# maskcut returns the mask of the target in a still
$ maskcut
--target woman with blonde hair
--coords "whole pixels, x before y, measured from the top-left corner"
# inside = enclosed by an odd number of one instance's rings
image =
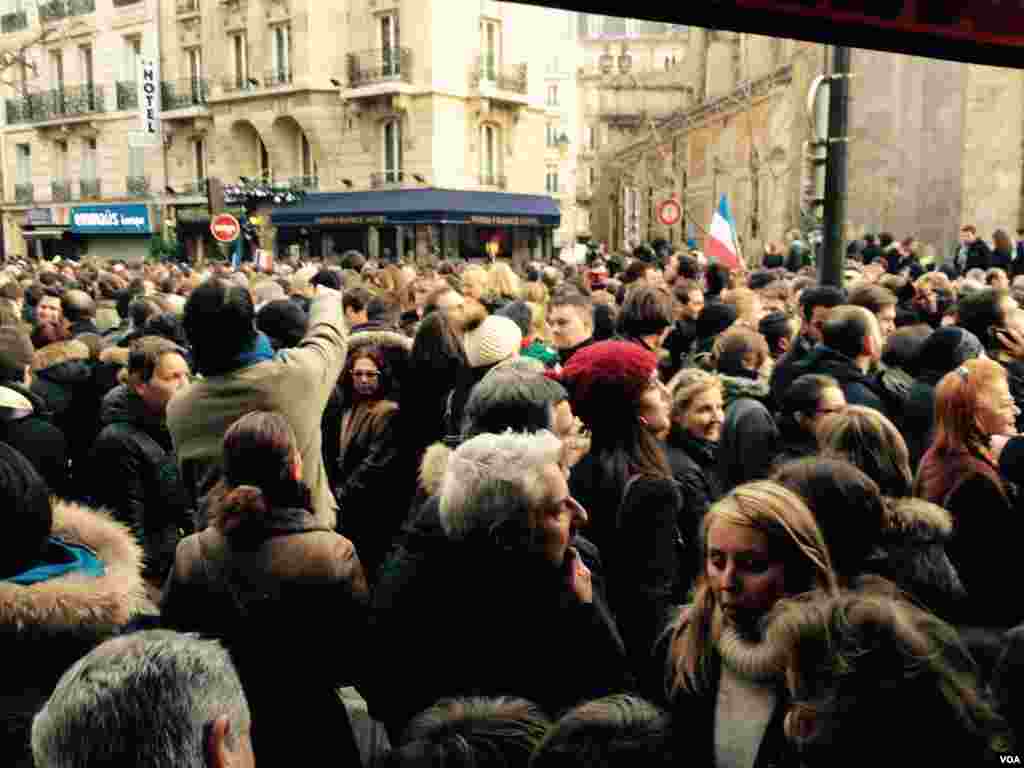
[[[838,585],[824,537],[807,505],[796,494],[771,481],[760,481],[740,486],[713,505],[703,520],[704,566],[690,605],[684,607],[668,629],[667,686],[677,722],[684,722],[704,739],[692,746],[690,755],[694,764],[724,767],[798,764],[791,749],[786,745],[782,729],[786,706],[783,672],[785,661],[784,649],[770,640],[766,618],[779,599],[818,589],[834,592]]]
[[[501,303],[507,303],[519,300],[521,296],[520,280],[509,264],[499,261],[490,266],[488,278],[488,293]]]
[[[530,332],[523,340],[522,345],[521,356],[538,360],[548,369],[555,368],[559,363],[560,359],[556,350],[548,344],[546,339],[547,333],[546,310],[544,305],[533,302],[525,302],[530,312]]]
[[[914,485],[914,495],[944,507],[953,516],[954,536],[948,547],[950,557],[959,572],[970,599],[971,618],[986,626],[1012,626],[1024,619],[1024,603],[1006,596],[1006,565],[1019,557],[1019,543],[1024,535],[1024,525],[1017,510],[1017,487],[1001,478],[991,445],[993,436],[1016,434],[1015,422],[1020,411],[1009,391],[1006,371],[1001,365],[987,358],[968,361],[942,378],[936,389],[935,436],[920,465]]]
[[[894,498],[910,497],[912,491],[913,477],[909,461],[909,451],[901,433],[887,417],[874,409],[863,406],[848,406],[840,411],[828,415],[822,420],[817,429],[818,443],[821,455],[849,461],[877,483],[883,496]]]

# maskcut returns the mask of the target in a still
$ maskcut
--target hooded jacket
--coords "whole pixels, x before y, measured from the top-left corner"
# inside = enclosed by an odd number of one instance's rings
[[[43,400],[28,388],[12,382],[6,382],[0,389],[0,440],[14,448],[24,455],[42,476],[53,494],[63,497],[67,496],[69,475],[67,448],[64,433],[52,423]]]
[[[13,583],[8,575],[0,584],[0,643],[8,662],[0,687],[0,707],[3,724],[0,763],[13,768],[31,768],[33,764],[28,741],[32,717],[41,708],[65,670],[99,643],[119,633],[145,605],[145,593],[141,576],[142,552],[130,530],[100,512],[68,502],[57,502],[53,509],[54,518],[51,536],[67,543],[87,547],[102,564],[101,575],[72,572],[27,585]]]
[[[125,384],[113,389],[104,399],[101,408],[101,420],[104,426],[93,447],[90,491],[94,503],[111,509],[120,521],[132,527],[144,548],[146,559],[145,576],[162,581],[172,566],[177,542],[194,528],[191,506],[175,460],[170,434],[162,420],[149,414],[141,397]]]

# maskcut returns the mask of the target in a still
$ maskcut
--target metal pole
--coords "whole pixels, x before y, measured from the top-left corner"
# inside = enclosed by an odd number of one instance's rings
[[[848,90],[850,69],[851,51],[848,47],[834,46],[830,82],[828,147],[824,210],[824,246],[819,265],[819,280],[822,285],[842,286],[845,255],[844,235],[847,205]]]

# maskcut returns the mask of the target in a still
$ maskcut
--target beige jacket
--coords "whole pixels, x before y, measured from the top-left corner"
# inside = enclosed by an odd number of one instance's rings
[[[196,498],[208,492],[218,477],[222,454],[222,441],[227,429],[240,417],[253,411],[271,411],[283,414],[295,431],[302,459],[304,477],[312,491],[315,518],[320,526],[336,527],[337,509],[323,464],[321,445],[321,420],[326,404],[342,370],[347,350],[347,336],[339,296],[329,296],[316,299],[311,308],[307,333],[297,348],[280,351],[273,360],[255,364],[227,374],[198,380],[175,396],[167,407],[167,420],[185,483]]]

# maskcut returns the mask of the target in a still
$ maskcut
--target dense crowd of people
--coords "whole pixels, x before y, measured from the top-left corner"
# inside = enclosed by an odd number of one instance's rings
[[[844,288],[821,285],[801,254],[769,248],[762,268],[731,271],[691,253],[644,247],[617,261],[592,253],[586,265],[460,261],[384,264],[350,251],[314,264],[287,259],[265,274],[249,264],[12,263],[0,273],[0,494],[9,510],[0,548],[0,627],[14,662],[0,687],[0,763],[37,768],[283,766],[302,759],[347,766],[673,766],[806,768],[877,761],[888,744],[911,744],[915,760],[961,766],[1015,761],[1024,726],[1024,607],[1011,582],[1024,498],[1024,281],[965,231],[962,248],[938,269],[918,262],[912,240],[851,246]]]

